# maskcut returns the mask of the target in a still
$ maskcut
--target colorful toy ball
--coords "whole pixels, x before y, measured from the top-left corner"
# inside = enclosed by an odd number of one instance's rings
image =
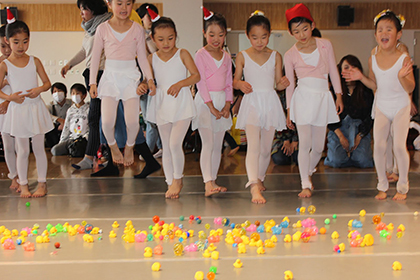
[[[54,244],[55,248],[58,248],[56,249],[60,248],[61,244],[58,242],[57,242]]]
[[[374,215],[376,216],[373,216],[372,220],[375,225],[379,224],[381,221],[381,217],[378,215]]]
[[[155,224],[159,222],[160,218],[159,216],[155,215],[155,217],[154,215],[152,219],[153,223],[155,223]]]
[[[30,207],[30,202],[26,202],[26,207]]]
[[[215,273],[213,272],[208,272],[207,275],[207,279],[210,280],[214,280],[215,278]]]

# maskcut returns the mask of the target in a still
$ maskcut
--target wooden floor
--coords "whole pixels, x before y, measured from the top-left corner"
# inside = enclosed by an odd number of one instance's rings
[[[52,156],[47,148],[48,165],[49,163],[47,178],[85,178],[90,177],[91,170],[76,171],[70,164],[79,162],[81,158],[73,158],[66,156]],[[232,157],[227,156],[228,151],[226,149],[223,154],[219,172],[220,175],[246,175],[245,162],[246,151],[240,151]],[[186,155],[184,172],[185,176],[200,176],[201,174],[199,163],[199,154],[190,153]],[[318,165],[318,173],[346,173],[375,172],[375,168],[358,169],[360,168],[333,168],[323,165],[324,157]],[[299,173],[298,166],[294,165],[286,166],[277,166],[271,161],[266,174],[288,174]],[[135,174],[139,173],[144,166],[144,162],[138,160],[136,156],[136,161],[134,165],[128,168],[120,167],[120,177],[130,178]],[[420,172],[420,151],[410,151],[410,172]],[[35,159],[32,153],[30,157],[28,179],[36,180],[37,177]],[[7,179],[7,168],[4,162],[0,164],[0,179]],[[162,169],[154,173],[149,177],[164,177]],[[101,167],[97,167],[93,170],[99,170]],[[161,159],[157,160],[161,163]]]

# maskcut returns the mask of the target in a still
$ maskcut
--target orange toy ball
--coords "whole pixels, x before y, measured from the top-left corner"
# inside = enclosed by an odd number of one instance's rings
[[[323,227],[319,229],[319,233],[321,234],[325,234],[326,233],[326,229],[327,228]]]

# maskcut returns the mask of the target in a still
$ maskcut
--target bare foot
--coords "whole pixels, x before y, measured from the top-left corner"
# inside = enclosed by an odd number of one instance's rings
[[[134,162],[134,154],[133,150],[134,146],[135,145],[131,146],[126,145],[125,147],[124,154],[124,166],[129,166],[133,164]]]
[[[16,177],[12,179],[12,182],[10,186],[10,189],[15,190],[17,193],[19,189],[19,184],[17,180],[19,179]]]
[[[228,157],[231,157],[236,154],[236,153],[239,149],[240,148],[238,145],[237,147],[233,149],[228,153]]]
[[[264,185],[264,182],[263,182],[259,180],[258,179],[259,182],[257,184],[259,188],[260,191],[263,192],[261,191],[266,191],[266,189]]]
[[[215,181],[210,181],[205,183],[205,196],[208,197],[214,194],[222,192],[226,192],[228,190],[224,187],[220,186],[215,183]]]
[[[32,195],[32,197],[37,198],[39,197],[43,197],[47,195],[47,186],[45,182],[39,182],[36,190]]]
[[[393,200],[399,201],[402,200],[405,200],[407,198],[407,194],[402,194],[398,192],[394,195]]]
[[[30,194],[28,185],[19,185],[18,191],[20,192],[20,197],[23,198],[30,198],[31,196],[31,192]]]
[[[109,145],[111,152],[114,164],[124,164],[124,158],[120,150],[119,149],[117,144],[113,144],[115,145]]]
[[[388,172],[387,174],[387,178],[389,183],[393,183],[398,181],[399,177],[397,174],[393,173],[389,174]]]
[[[302,190],[298,195],[299,197],[304,198],[308,198],[312,196],[312,189],[306,188]]]
[[[172,185],[168,186],[168,190],[165,195],[166,198],[175,199],[179,198],[179,194],[182,189],[183,186],[182,179],[173,179]]]
[[[261,193],[260,189],[258,185],[259,184],[253,184],[250,186],[250,190],[252,197],[252,203],[259,204],[265,204],[266,202],[266,200]]]
[[[375,199],[379,200],[383,200],[387,198],[387,196],[386,192],[380,191],[379,191],[377,195],[376,194]]]

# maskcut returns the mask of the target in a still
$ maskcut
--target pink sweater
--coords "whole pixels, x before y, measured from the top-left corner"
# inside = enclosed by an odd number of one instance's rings
[[[201,76],[201,80],[197,83],[197,87],[199,92],[205,103],[212,101],[209,92],[212,91],[225,91],[226,97],[226,101],[233,102],[232,75],[232,64],[230,56],[227,52],[224,51],[224,56],[223,60],[222,65],[218,68],[209,52],[203,48],[198,50],[195,56],[195,62]]]
[[[112,31],[108,21],[106,21],[98,26],[97,30],[94,37],[94,41],[92,53],[90,77],[90,84],[96,84],[96,80],[98,72],[102,50],[104,50],[106,59],[113,60],[135,60],[136,56],[139,64],[143,73],[147,79],[153,79],[151,68],[148,62],[145,41],[145,33],[142,27],[138,23],[134,22],[125,37],[121,42],[116,39]]]
[[[286,88],[287,108],[289,108],[295,87],[295,72],[298,79],[309,77],[312,77],[322,79],[326,79],[324,74],[329,74],[335,93],[340,94],[342,93],[341,82],[336,63],[334,52],[330,41],[319,38],[315,38],[318,50],[320,54],[318,65],[316,67],[305,64],[296,46],[295,45],[284,54],[284,63],[286,76],[290,82],[290,86]]]

